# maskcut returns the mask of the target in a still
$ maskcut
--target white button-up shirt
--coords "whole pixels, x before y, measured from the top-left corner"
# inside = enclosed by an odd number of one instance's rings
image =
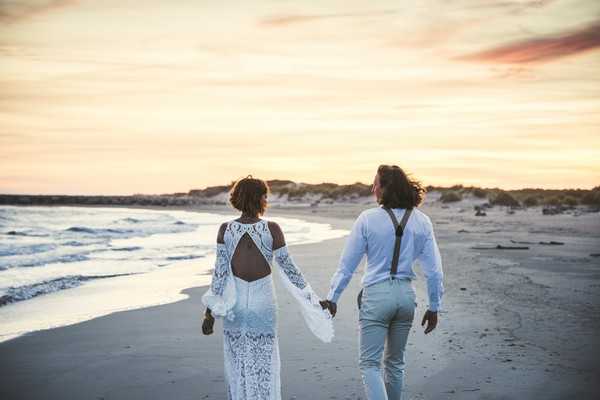
[[[329,293],[327,299],[336,303],[348,284],[354,272],[366,253],[367,263],[361,284],[366,287],[386,279],[390,279],[391,265],[395,241],[395,232],[391,218],[381,206],[363,211],[355,222],[340,259],[338,268],[332,279]],[[435,238],[431,221],[427,215],[415,208],[412,212],[405,227],[402,238],[397,273],[394,277],[412,279],[416,277],[412,267],[417,259],[427,279],[429,306],[430,311],[438,311],[441,305],[441,300],[443,292],[443,275],[441,257]],[[399,222],[402,218],[405,209],[392,209]]]

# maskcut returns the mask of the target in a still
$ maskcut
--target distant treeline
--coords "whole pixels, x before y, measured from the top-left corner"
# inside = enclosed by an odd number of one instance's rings
[[[427,192],[441,192],[440,201],[444,203],[456,202],[469,197],[486,200],[492,205],[515,207],[552,206],[563,206],[572,207],[582,205],[600,207],[600,185],[590,190],[580,189],[549,190],[532,188],[513,190],[504,190],[497,188],[484,188],[456,185],[451,187],[427,186]],[[228,185],[214,186],[191,190],[186,193],[178,193],[154,195],[108,196],[37,195],[0,195],[0,205],[103,205],[176,206],[214,204],[226,204],[227,194],[233,185],[233,182]],[[371,196],[371,185],[360,183],[341,185],[330,183],[311,184],[294,182],[289,180],[268,180],[272,194],[289,201],[332,202],[342,202]]]
[[[427,191],[437,191],[441,192],[440,200],[445,203],[456,202],[468,197],[473,197],[483,199],[487,199],[491,205],[496,205],[514,207],[555,206],[560,206],[573,207],[581,205],[595,207],[600,207],[600,185],[590,190],[582,189],[545,189],[529,188],[513,190],[504,190],[497,188],[489,188],[485,189],[476,187],[465,187],[461,185],[456,185],[451,187],[428,187]]]
[[[287,195],[289,200],[299,200],[309,195],[314,195],[335,200],[345,198],[355,198],[369,196],[371,192],[371,186],[366,184],[358,183],[346,185],[340,185],[333,183],[324,183],[316,184],[298,183],[288,180],[269,180],[267,183],[272,193],[280,196]],[[210,197],[227,192],[233,187],[234,181],[228,185],[208,187],[204,189],[192,190],[188,193],[193,196]]]
[[[206,203],[187,196],[169,195],[143,195],[121,196],[103,196],[63,195],[18,195],[0,194],[0,205],[102,205],[111,206],[115,205],[138,206],[180,206]]]

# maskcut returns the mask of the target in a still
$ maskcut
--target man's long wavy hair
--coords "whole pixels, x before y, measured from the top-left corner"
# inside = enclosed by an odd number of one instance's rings
[[[401,208],[405,209],[418,207],[424,199],[426,190],[422,186],[420,182],[409,178],[407,174],[399,167],[395,165],[379,165],[377,172],[379,178],[381,189],[381,198],[377,201],[386,208]]]

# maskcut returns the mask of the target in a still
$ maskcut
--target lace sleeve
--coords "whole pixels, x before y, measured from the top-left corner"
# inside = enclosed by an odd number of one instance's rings
[[[229,319],[233,319],[232,309],[235,304],[235,285],[231,278],[231,274],[229,266],[229,258],[225,244],[217,243],[215,266],[213,271],[212,280],[209,290],[202,296],[202,301],[207,307],[211,309],[213,315],[219,317],[226,317]]]
[[[331,342],[334,335],[332,319],[331,315],[327,310],[323,310],[319,302],[319,298],[305,279],[302,273],[293,260],[288,251],[287,246],[283,246],[273,252],[275,260],[279,266],[279,277],[286,288],[292,295],[300,305],[301,311],[305,321],[311,332],[321,340],[326,343]]]
[[[225,245],[219,243],[217,246],[215,265],[211,285],[211,289],[215,295],[221,296],[224,290],[226,281],[228,277],[228,261],[226,249]]]

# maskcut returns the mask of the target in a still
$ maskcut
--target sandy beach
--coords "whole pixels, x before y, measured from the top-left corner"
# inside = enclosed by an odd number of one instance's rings
[[[416,282],[419,305],[407,352],[407,386],[409,399],[594,399],[600,393],[598,352],[600,320],[600,257],[593,256],[600,248],[600,213],[590,213],[543,216],[539,207],[508,214],[501,206],[489,210],[487,217],[475,217],[471,206],[460,203],[447,207],[432,202],[422,208],[433,220],[444,263],[446,293],[438,329],[426,337],[418,323],[427,305],[423,278]],[[204,287],[186,289],[187,299],[174,303],[113,314],[62,328],[39,331],[0,344],[0,399],[225,399],[221,324],[217,322],[214,336],[200,335],[203,307],[200,300]],[[279,309],[279,327],[282,364],[282,391],[284,399],[365,399],[357,363],[357,312],[355,298],[360,286],[361,266],[340,300],[335,322],[336,336],[332,344],[321,344],[307,329],[293,300],[276,280]],[[290,247],[292,254],[317,293],[325,295],[346,238]],[[354,204],[270,209],[267,216],[288,216],[331,224],[334,228],[349,229],[355,217],[371,204]],[[522,250],[492,249],[497,245],[529,247]],[[213,207],[202,211],[232,213],[228,207]],[[554,241],[565,244],[543,244]]]

